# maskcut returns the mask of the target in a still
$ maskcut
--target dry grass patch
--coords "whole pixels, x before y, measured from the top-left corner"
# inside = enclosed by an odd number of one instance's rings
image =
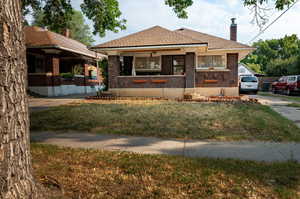
[[[117,134],[141,136],[152,136],[170,138],[184,138],[214,140],[257,140],[280,141],[300,141],[300,129],[296,127],[294,123],[284,118],[266,106],[255,104],[237,104],[215,103],[179,102],[172,101],[122,100],[118,101],[96,100],[96,102],[70,106],[62,106],[42,111],[31,113],[31,130],[36,131],[48,130],[49,131],[64,131],[68,130],[77,131],[87,131],[106,134]]]
[[[121,152],[123,153],[114,152],[60,148],[52,146],[32,144],[33,163],[36,179],[49,189],[48,190],[61,193],[59,198],[103,198],[107,199],[112,198],[172,198],[176,199],[185,198],[201,198],[205,199],[234,198],[241,198],[292,199],[300,197],[300,189],[299,185],[300,175],[300,165],[294,162],[280,163],[260,163],[249,161],[186,158],[173,156],[157,155],[143,155]]]

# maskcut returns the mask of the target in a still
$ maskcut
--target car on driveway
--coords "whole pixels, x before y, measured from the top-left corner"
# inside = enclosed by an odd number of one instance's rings
[[[274,82],[272,85],[272,92],[276,94],[276,93],[280,93],[288,95],[296,94],[297,92],[299,95],[300,91],[300,75],[294,75],[292,76],[284,76],[280,78],[279,79],[279,80]]]
[[[249,93],[249,92],[257,94],[258,90],[258,88],[259,82],[257,77],[255,76],[240,76],[239,87],[240,93],[247,93],[245,92]]]

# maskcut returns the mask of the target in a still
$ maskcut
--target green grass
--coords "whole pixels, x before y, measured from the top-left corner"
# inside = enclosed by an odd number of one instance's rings
[[[288,96],[275,94],[267,92],[259,92],[258,95],[265,96],[275,97],[285,100],[291,100],[296,102],[300,102],[300,97],[298,96]]]
[[[78,149],[60,148],[52,146],[32,144],[33,165],[35,177],[47,190],[47,194],[55,198],[134,198],[171,198],[175,199],[188,198],[215,199],[224,198],[233,199],[238,198],[295,199],[300,197],[300,165],[294,162],[276,163],[261,163],[250,161],[224,160],[201,158],[187,158],[174,156],[158,155],[145,155],[122,152],[114,152]]]
[[[300,108],[300,104],[298,103],[292,103],[287,105],[289,107],[291,107]]]
[[[300,129],[295,126],[294,123],[284,118],[266,106],[255,104],[251,104],[199,103],[184,103],[169,101],[97,101],[97,103],[87,103],[69,106],[62,106],[41,111],[31,113],[31,131],[42,131],[46,130],[53,131],[87,131],[97,133],[148,136],[152,136],[168,138],[211,139],[214,140],[261,140],[284,141],[300,141]]]

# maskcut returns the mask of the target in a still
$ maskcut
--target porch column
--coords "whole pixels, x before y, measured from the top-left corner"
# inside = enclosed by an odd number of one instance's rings
[[[87,62],[84,62],[83,65],[84,79],[84,86],[88,86],[89,84],[88,80],[89,78],[89,73],[88,66],[89,66]]]
[[[49,54],[47,55],[46,56],[46,63],[45,72],[48,73],[52,73],[52,81],[48,82],[49,86],[57,86],[61,85],[60,72],[60,60],[59,55],[53,54],[55,55]]]
[[[186,88],[194,88],[195,86],[195,53],[193,52],[187,52],[185,58],[185,63],[186,83]]]
[[[118,81],[117,77],[119,76],[120,72],[120,57],[116,55],[112,55],[114,56],[108,56],[108,85],[109,90],[111,88],[117,88],[118,86]]]

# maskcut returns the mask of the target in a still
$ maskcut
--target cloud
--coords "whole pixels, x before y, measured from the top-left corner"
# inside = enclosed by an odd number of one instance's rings
[[[249,10],[243,6],[242,0],[225,0],[221,1],[211,0],[195,0],[193,5],[188,10],[189,19],[178,19],[172,9],[164,4],[164,0],[119,0],[121,10],[123,14],[122,17],[127,19],[127,29],[118,33],[108,32],[105,38],[101,38],[97,36],[95,38],[97,44],[124,36],[156,25],[159,25],[172,30],[182,27],[186,27],[203,32],[225,38],[229,38],[229,34],[230,18],[237,17],[238,27],[238,40],[241,42],[246,43],[252,39],[259,31],[258,27],[250,23],[253,17]],[[261,39],[278,38],[292,34],[300,34],[300,26],[297,26],[297,20],[300,16],[300,5],[297,5],[286,14],[260,37]],[[270,21],[274,20],[280,13],[273,10],[271,13]],[[82,0],[73,0],[74,6],[78,9]],[[91,21],[87,22],[92,25]]]

